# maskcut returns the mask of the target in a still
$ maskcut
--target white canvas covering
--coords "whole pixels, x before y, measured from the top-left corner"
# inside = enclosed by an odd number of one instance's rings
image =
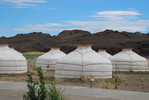
[[[107,59],[106,59],[97,53],[93,50],[92,51],[91,45],[79,45],[77,49],[73,51],[58,61],[56,65],[55,76],[55,77],[68,78],[79,78],[83,76],[87,77],[94,76],[96,78],[112,78],[112,68],[111,61]]]
[[[113,68],[113,71],[147,71],[148,69],[148,64],[147,59],[144,58],[132,51],[132,49],[123,49],[122,51],[109,58],[111,60]]]
[[[9,46],[5,44],[1,44],[0,47],[0,73],[9,73],[7,74],[12,73],[23,73],[27,72],[27,62],[24,56],[21,55],[17,53],[8,47]]]
[[[51,48],[51,50],[44,54],[38,57],[36,61],[36,66],[39,67],[40,67],[45,70],[55,70],[55,66],[57,61],[66,55],[64,52],[60,51],[60,49],[58,48]]]
[[[105,58],[107,58],[107,59],[113,55],[110,55],[110,54],[105,51],[107,50],[100,49],[102,50],[98,50],[98,53]]]
[[[10,48],[11,50],[20,55],[24,55],[13,48]]]

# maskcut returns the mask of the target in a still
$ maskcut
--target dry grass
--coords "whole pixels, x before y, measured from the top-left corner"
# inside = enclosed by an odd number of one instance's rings
[[[45,53],[46,52],[39,52],[36,51],[32,52],[26,52],[22,54],[24,55],[41,55]]]
[[[100,84],[100,88],[110,89],[114,89],[114,84],[110,83],[112,82],[108,80],[101,79],[99,83],[100,83],[99,86]]]

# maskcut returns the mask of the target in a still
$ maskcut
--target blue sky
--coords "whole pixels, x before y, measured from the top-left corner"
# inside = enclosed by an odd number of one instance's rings
[[[62,31],[65,30],[80,29],[89,31],[92,33],[103,31],[107,29],[117,30],[121,31],[125,31],[134,32],[139,31],[144,33],[148,33],[149,31],[149,13],[148,8],[149,0],[0,0],[0,13],[1,11],[0,20],[0,36],[7,36],[5,37],[13,36],[19,33],[40,32],[49,33],[52,35],[56,35]]]

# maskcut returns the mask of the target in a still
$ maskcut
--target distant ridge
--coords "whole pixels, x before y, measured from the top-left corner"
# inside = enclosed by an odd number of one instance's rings
[[[114,54],[120,51],[122,47],[123,48],[134,48],[134,51],[142,55],[143,56],[149,56],[149,33],[145,34],[138,32],[134,33],[126,32],[120,32],[111,30],[107,30],[100,32],[99,32],[92,34],[90,32],[82,30],[65,30],[61,32],[56,36],[52,36],[49,34],[40,32],[36,32],[25,34],[18,34],[15,36],[7,38],[5,37],[0,37],[0,43],[9,43],[11,47],[13,47],[19,51],[21,52],[38,51],[43,51],[45,52],[49,50],[51,48],[49,47],[58,46],[62,48],[60,49],[66,53],[68,53],[70,52],[76,48],[76,44],[80,44],[84,43],[89,44],[93,44],[93,48],[94,50],[103,49],[103,48],[108,50],[107,51],[111,54]]]

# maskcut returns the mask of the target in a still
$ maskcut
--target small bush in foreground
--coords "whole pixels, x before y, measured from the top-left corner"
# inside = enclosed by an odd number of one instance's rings
[[[43,80],[43,74],[41,68],[37,68],[37,73],[39,74],[37,74],[39,78],[39,81],[34,81],[32,77],[32,74],[28,73],[27,75],[28,77],[27,81],[28,83],[27,85],[28,89],[28,93],[27,91],[25,95],[24,93],[23,100],[46,100],[46,93],[45,82]]]
[[[32,78],[32,74],[30,73],[27,74],[28,78],[26,81],[28,82],[27,86],[28,88],[28,92],[25,92],[27,93],[23,95],[23,100],[65,100],[62,94],[63,91],[61,91],[61,88],[57,88],[55,84],[51,82],[52,83],[48,85],[44,82],[43,78],[44,79],[43,73],[41,68],[37,68],[36,72],[37,70],[38,79],[39,77],[38,81],[36,81]]]

